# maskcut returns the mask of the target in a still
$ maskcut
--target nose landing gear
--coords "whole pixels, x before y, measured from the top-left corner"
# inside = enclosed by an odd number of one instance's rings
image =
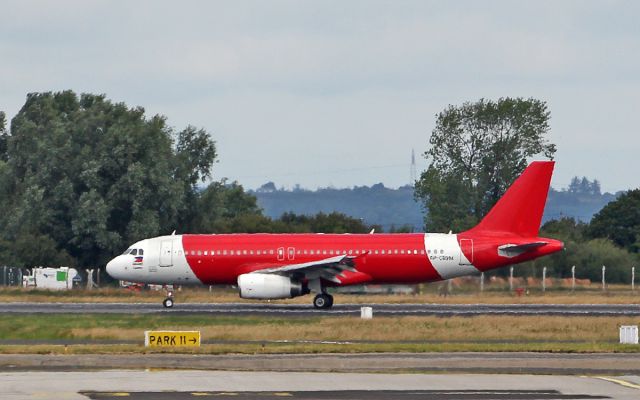
[[[167,291],[167,296],[163,301],[163,306],[166,308],[172,308],[174,304],[173,293],[171,290]]]

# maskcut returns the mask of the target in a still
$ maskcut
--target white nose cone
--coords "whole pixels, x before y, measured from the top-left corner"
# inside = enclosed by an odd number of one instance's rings
[[[117,263],[118,256],[107,263],[106,267],[106,271],[112,278],[116,279],[120,279],[119,274],[120,270],[118,267],[118,261]]]

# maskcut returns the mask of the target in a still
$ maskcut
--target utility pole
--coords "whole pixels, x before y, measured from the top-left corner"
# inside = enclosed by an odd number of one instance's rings
[[[576,291],[575,290],[575,286],[576,282],[575,273],[576,266],[574,265],[571,270],[572,272],[572,292]]]
[[[635,289],[635,267],[632,267],[631,274],[631,283],[632,293]]]
[[[484,281],[485,275],[484,277],[484,272],[482,272],[480,278],[480,288],[481,294],[484,290]]]
[[[603,265],[602,268],[602,290],[605,291],[606,289],[606,266]]]
[[[413,148],[412,147],[411,157],[410,178],[410,184],[413,188],[414,187],[417,180],[417,171],[415,157],[415,152]]]
[[[543,267],[542,288],[543,293],[546,292],[546,276],[547,266]]]

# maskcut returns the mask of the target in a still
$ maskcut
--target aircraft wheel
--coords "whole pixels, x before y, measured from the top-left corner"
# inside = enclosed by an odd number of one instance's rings
[[[174,303],[173,299],[169,297],[170,298],[166,298],[163,302],[163,306],[166,308],[172,308],[174,304]]]
[[[331,295],[325,294],[319,294],[315,296],[313,303],[314,307],[318,309],[330,308],[333,304],[333,298]]]

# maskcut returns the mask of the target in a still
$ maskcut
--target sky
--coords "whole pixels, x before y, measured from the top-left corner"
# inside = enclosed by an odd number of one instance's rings
[[[24,103],[27,93],[71,89],[77,92],[104,93],[112,101],[145,108],[149,116],[162,113],[177,131],[190,124],[209,131],[217,144],[220,159],[214,169],[214,179],[226,177],[253,189],[270,180],[280,187],[348,187],[381,183],[394,188],[410,182],[411,151],[415,148],[418,173],[426,168],[425,153],[437,113],[451,104],[504,97],[533,97],[547,102],[551,115],[549,140],[558,146],[553,187],[566,187],[574,175],[600,180],[605,192],[640,187],[640,137],[638,123],[640,108],[640,1],[400,1],[240,1],[3,1],[0,16],[0,109],[12,118]]]

